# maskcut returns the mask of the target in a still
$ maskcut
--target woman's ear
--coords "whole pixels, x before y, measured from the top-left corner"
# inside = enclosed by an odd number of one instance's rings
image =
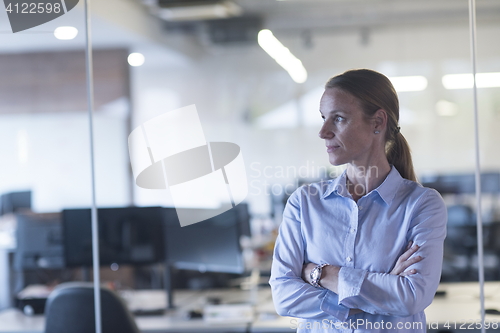
[[[387,112],[383,109],[378,109],[374,114],[372,118],[374,129],[374,131],[379,131],[381,132],[386,129],[388,116],[387,118]]]

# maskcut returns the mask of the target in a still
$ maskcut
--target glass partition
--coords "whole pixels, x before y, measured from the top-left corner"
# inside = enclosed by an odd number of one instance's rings
[[[234,0],[219,8],[216,17],[209,11],[198,17],[192,6],[169,6],[168,1],[103,1],[91,2],[94,91],[94,127],[96,200],[98,208],[162,207],[167,210],[214,209],[244,211],[245,217],[235,217],[246,231],[237,234],[243,240],[232,248],[241,251],[246,264],[243,277],[258,270],[266,279],[269,275],[272,250],[287,198],[301,185],[337,177],[345,168],[330,165],[323,140],[317,137],[322,124],[318,106],[327,79],[348,69],[369,67],[391,78],[399,97],[401,131],[411,146],[414,166],[419,182],[440,191],[448,208],[448,226],[442,282],[477,281],[477,243],[475,236],[473,102],[467,1],[350,1],[346,0],[274,1]],[[90,280],[89,269],[65,265],[61,214],[63,210],[85,210],[91,206],[90,148],[85,63],[85,19],[82,1],[51,1],[40,10],[47,12],[38,25],[28,27],[16,12],[15,3],[0,12],[0,197],[0,310],[14,305],[11,297],[32,284],[44,284],[49,292],[53,286],[64,281]],[[500,220],[500,155],[497,147],[500,137],[500,59],[498,50],[499,8],[498,1],[481,1],[477,3],[478,77],[483,200],[482,214],[485,226],[485,279],[500,280],[500,249],[497,238]],[[165,262],[153,265],[102,265],[102,280],[117,290],[164,289],[168,254],[163,253]],[[166,160],[172,143],[194,148],[206,145],[208,172],[173,184]],[[178,279],[194,279],[182,285],[220,286],[218,277],[195,268],[189,273],[174,271]],[[197,114],[177,127],[169,117],[167,129],[153,124],[170,112],[195,105]],[[231,160],[241,164],[216,166],[215,143],[223,142],[240,148]],[[151,186],[140,186],[141,162],[144,169],[156,165],[157,173]],[[143,138],[140,164],[134,165],[132,132]],[[194,172],[196,162],[177,165],[180,171]],[[205,182],[202,177],[217,173],[218,179]],[[56,3],[63,5],[63,13],[55,13]],[[243,275],[224,276],[223,283]],[[43,237],[47,239],[36,246],[28,246]],[[35,224],[44,232],[28,229]],[[173,187],[186,183],[182,190]]]

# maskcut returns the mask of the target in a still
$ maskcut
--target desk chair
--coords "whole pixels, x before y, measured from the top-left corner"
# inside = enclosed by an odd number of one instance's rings
[[[62,284],[55,289],[50,295],[47,301],[45,312],[46,320],[45,333],[95,333],[94,292],[92,283],[86,283],[72,282]],[[140,333],[133,318],[123,301],[111,290],[101,287],[102,333]]]

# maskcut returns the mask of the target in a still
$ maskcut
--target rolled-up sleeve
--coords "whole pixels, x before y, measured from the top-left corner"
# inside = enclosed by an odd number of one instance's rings
[[[339,303],[338,295],[331,291],[326,289],[314,287],[302,280],[301,275],[304,262],[304,255],[305,247],[301,229],[300,188],[292,194],[287,203],[283,215],[283,219],[275,245],[270,282],[275,307],[279,315],[319,320],[326,319],[335,319],[343,321],[348,317],[349,308]]]
[[[411,223],[407,235],[407,239],[420,246],[419,250],[413,255],[419,255],[423,257],[421,261],[413,265],[408,269],[416,269],[418,273],[404,277],[382,273],[370,272],[360,269],[344,267],[340,268],[338,291],[339,304],[352,308],[358,308],[368,313],[404,317],[412,315],[422,311],[431,303],[439,283],[443,257],[443,244],[446,233],[447,214],[445,205],[440,195],[434,190],[428,189],[420,199],[411,215]]]

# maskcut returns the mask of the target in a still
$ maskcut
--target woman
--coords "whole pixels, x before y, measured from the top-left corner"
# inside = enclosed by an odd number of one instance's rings
[[[416,183],[409,147],[399,130],[399,105],[396,93],[390,81],[384,75],[371,70],[361,69],[348,71],[329,80],[320,102],[320,111],[324,123],[318,135],[325,141],[330,163],[334,165],[348,164],[346,171],[336,179],[301,187],[292,194],[287,203],[275,248],[270,282],[276,309],[280,315],[301,318],[291,320],[291,326],[302,332],[340,331],[345,332],[368,332],[387,331],[426,332],[424,310],[432,301],[440,279],[446,222],[446,210],[443,200],[437,192]]]

